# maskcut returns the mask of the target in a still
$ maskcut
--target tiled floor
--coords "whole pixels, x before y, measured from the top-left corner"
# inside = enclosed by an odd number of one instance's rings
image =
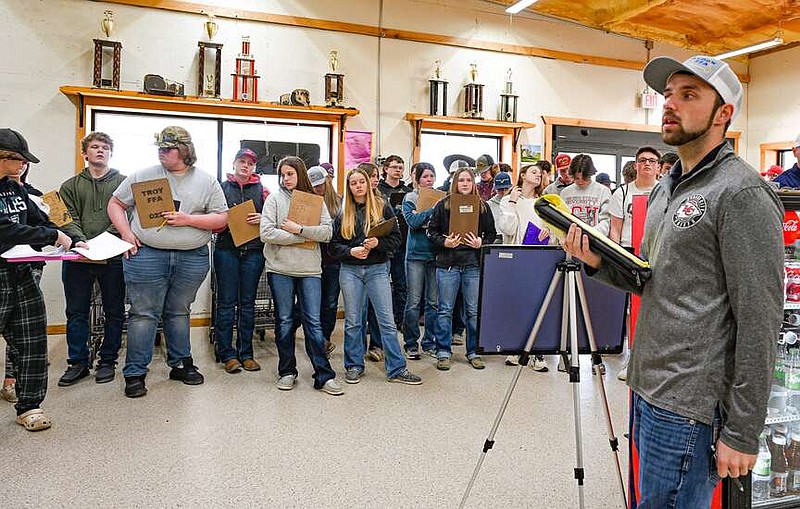
[[[0,507],[141,507],[396,508],[457,508],[516,368],[504,366],[504,357],[486,357],[487,369],[477,372],[464,361],[463,348],[457,346],[451,371],[437,372],[433,358],[409,362],[409,367],[425,379],[421,387],[386,383],[382,365],[368,362],[366,376],[359,385],[345,385],[345,396],[333,397],[312,389],[309,363],[303,349],[298,347],[299,381],[293,392],[275,389],[276,350],[270,332],[265,342],[256,341],[256,356],[264,368],[261,372],[228,374],[214,360],[205,329],[193,329],[193,354],[207,381],[193,388],[168,379],[163,349],[158,347],[147,380],[149,395],[135,400],[124,398],[121,373],[113,383],[98,385],[90,378],[66,389],[55,385],[65,366],[66,345],[63,336],[50,337],[50,387],[44,407],[55,422],[51,430],[31,434],[13,423],[13,406],[0,401]],[[555,370],[556,358],[552,356],[548,374],[524,369],[466,507],[479,508],[578,508],[572,389],[566,375]],[[586,508],[623,507],[597,379],[591,375],[588,356],[583,358],[581,395]],[[615,379],[620,358],[608,356],[606,382],[616,434],[620,440],[623,474],[627,468],[627,386]],[[332,365],[342,379],[341,327],[333,340],[339,345],[332,355]]]

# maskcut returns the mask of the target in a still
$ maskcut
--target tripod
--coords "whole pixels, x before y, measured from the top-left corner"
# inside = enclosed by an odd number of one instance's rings
[[[565,260],[557,264],[553,277],[526,343],[518,365],[484,445],[480,456],[460,503],[459,507],[464,508],[488,451],[494,446],[494,438],[524,368],[528,363],[535,342],[545,316],[560,282],[564,281],[561,336],[561,354],[568,372],[573,391],[573,409],[575,428],[576,464],[574,475],[578,485],[579,507],[584,509],[584,477],[580,398],[580,373],[579,358],[577,305],[580,305],[590,346],[593,368],[597,370],[605,414],[610,447],[616,466],[623,507],[627,508],[627,501],[619,457],[618,440],[615,436],[602,373],[602,362],[593,333],[583,280],[580,276],[580,264],[567,255]],[[566,349],[568,337],[570,349]]]

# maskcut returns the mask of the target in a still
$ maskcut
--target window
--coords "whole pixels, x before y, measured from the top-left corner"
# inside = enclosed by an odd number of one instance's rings
[[[125,175],[132,173],[140,169],[159,164],[158,153],[154,136],[167,126],[178,125],[185,128],[191,135],[197,156],[197,167],[216,177],[218,176],[218,164],[217,121],[194,117],[101,111],[94,111],[91,130],[106,132],[114,142],[114,149],[110,165]]]
[[[185,128],[191,135],[198,159],[197,167],[222,181],[230,171],[236,153],[243,145],[252,146],[261,157],[259,163],[262,182],[273,192],[278,190],[278,179],[272,168],[273,164],[284,155],[297,153],[311,164],[331,161],[331,128],[327,125],[269,122],[254,120],[235,121],[191,116],[153,114],[148,113],[93,110],[92,130],[106,132],[114,141],[114,153],[110,164],[125,175],[142,168],[159,164],[157,149],[154,143],[154,135],[168,125],[178,125]]]
[[[500,160],[500,137],[496,136],[466,134],[451,132],[427,131],[422,130],[421,137],[420,162],[430,162],[436,169],[436,187],[441,186],[448,177],[448,169],[444,167],[444,158],[453,154],[461,154],[476,159],[481,155],[486,154],[490,155],[496,163]]]

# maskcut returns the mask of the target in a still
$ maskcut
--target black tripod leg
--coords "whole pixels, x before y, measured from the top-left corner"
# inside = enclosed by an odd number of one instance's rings
[[[488,436],[483,445],[482,451],[471,477],[460,502],[459,508],[464,508],[485,459],[487,453],[493,446],[496,433],[525,365],[526,365],[540,328],[562,276],[559,271],[554,274],[542,305],[540,309],[533,327],[529,335],[523,352],[520,356],[519,365],[515,371],[511,382],[506,392],[497,415],[493,423]]]
[[[619,483],[623,502],[623,506],[627,509],[627,501],[625,487],[622,474],[619,453],[619,443],[614,431],[604,380],[603,371],[600,371],[598,378],[606,419],[608,436],[613,458],[615,460]],[[575,279],[580,305],[582,311],[588,339],[589,341],[592,359],[594,366],[602,366],[602,360],[598,350],[590,317],[588,303],[582,277],[580,274],[576,274]]]

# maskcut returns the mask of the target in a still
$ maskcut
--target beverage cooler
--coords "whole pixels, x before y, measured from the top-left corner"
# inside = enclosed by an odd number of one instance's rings
[[[723,482],[723,504],[724,509],[757,508],[800,508],[800,342],[798,338],[800,334],[800,193],[779,193],[786,212],[783,227],[784,233],[786,278],[784,308],[784,319],[780,334],[776,341],[776,359],[766,421],[759,439],[759,451],[756,465],[748,479],[742,478],[744,492],[739,492],[730,481]]]

